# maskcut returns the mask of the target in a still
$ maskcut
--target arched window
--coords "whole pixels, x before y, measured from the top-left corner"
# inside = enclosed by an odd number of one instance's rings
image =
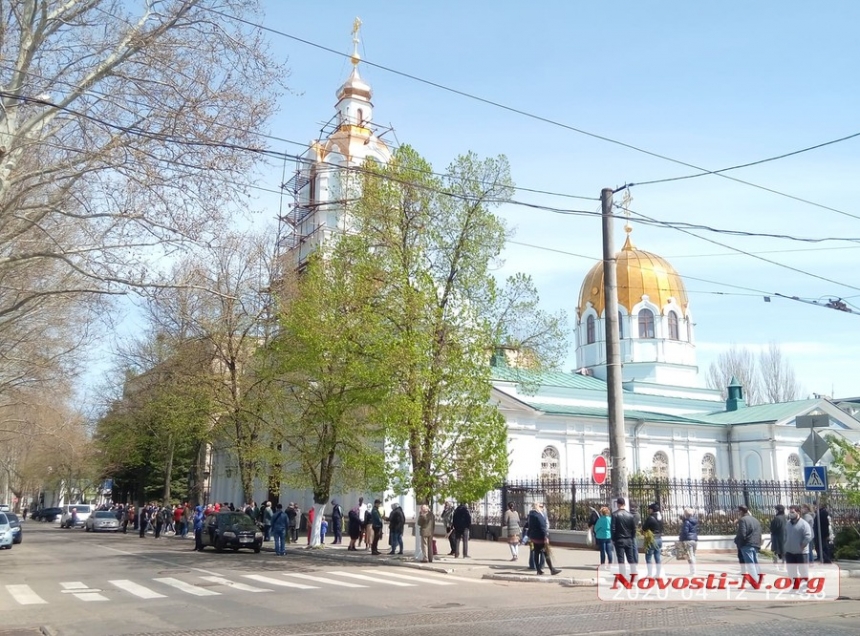
[[[623,314],[619,310],[618,320],[619,338],[624,338],[624,319]]]
[[[652,460],[653,468],[652,468],[654,477],[660,479],[668,479],[669,475],[669,462],[667,454],[661,450],[654,454],[653,461]]]
[[[651,339],[655,338],[654,323],[654,313],[649,309],[645,308],[640,310],[638,315],[639,329],[639,338],[644,339]]]
[[[800,458],[798,454],[794,453],[789,455],[787,463],[788,471],[788,480],[794,482],[801,481],[802,471]]]
[[[671,310],[668,314],[668,323],[669,339],[674,340],[679,340],[679,329],[678,314]]]
[[[595,330],[595,319],[593,315],[588,315],[586,322],[586,344],[591,344],[595,343],[596,339]]]
[[[541,470],[540,474],[541,480],[555,480],[560,479],[560,467],[559,454],[556,448],[549,446],[543,450],[541,461]]]
[[[716,459],[714,455],[710,453],[706,453],[703,457],[701,464],[701,472],[703,480],[714,480],[716,477]]]
[[[357,122],[359,126],[362,126],[364,122],[364,118],[363,111],[360,107],[357,111]]]

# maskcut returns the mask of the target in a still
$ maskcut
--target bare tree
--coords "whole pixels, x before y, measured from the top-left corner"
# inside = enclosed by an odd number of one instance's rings
[[[762,393],[756,358],[752,351],[747,348],[733,345],[721,354],[717,360],[710,365],[707,379],[707,383],[710,388],[720,390],[723,397],[727,396],[727,388],[733,378],[743,386],[746,403],[750,405],[761,403],[761,397]]]
[[[710,365],[706,384],[711,388],[720,390],[725,399],[727,392],[727,387],[733,377],[744,387],[746,404],[751,405],[782,402],[797,399],[801,389],[796,380],[794,371],[783,355],[778,343],[770,342],[767,349],[756,356],[749,348],[733,345],[721,354],[717,360]]]
[[[208,348],[212,372],[206,375],[215,423],[211,438],[216,447],[226,451],[235,459],[245,498],[251,501],[256,484],[270,473],[269,466],[280,461],[280,455],[271,446],[270,423],[261,410],[259,396],[268,393],[258,385],[271,380],[253,373],[253,358],[257,350],[272,339],[275,326],[275,306],[271,286],[273,281],[282,281],[272,240],[273,234],[237,234],[233,233],[214,241],[201,252],[182,261],[169,276],[174,285],[155,290],[151,295],[148,309],[150,322],[177,338],[198,340]]]
[[[229,17],[258,18],[258,0],[8,0],[0,4],[0,326],[4,347],[0,354],[6,385],[32,376],[33,363],[20,364],[34,348],[32,318],[46,308],[69,316],[80,302],[151,282],[153,263],[179,245],[216,236],[238,204],[244,205],[252,167],[264,150],[259,133],[271,110],[284,73],[271,59],[257,31]],[[56,360],[70,345],[65,339],[56,350],[44,345],[31,360]]]
[[[800,386],[796,379],[794,369],[783,355],[780,346],[772,340],[766,350],[760,353],[758,366],[765,400],[771,403],[785,402],[798,399],[800,392]]]

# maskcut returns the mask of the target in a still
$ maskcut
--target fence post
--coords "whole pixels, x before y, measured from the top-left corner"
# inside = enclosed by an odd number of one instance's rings
[[[570,524],[571,530],[577,530],[576,523],[577,523],[576,516],[576,483],[575,478],[571,478],[571,499],[570,520]]]
[[[501,519],[500,523],[503,524],[505,512],[507,511],[508,495],[508,482],[504,481],[501,487]]]

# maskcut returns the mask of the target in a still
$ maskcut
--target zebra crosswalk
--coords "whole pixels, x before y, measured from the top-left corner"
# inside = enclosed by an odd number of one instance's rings
[[[35,606],[74,600],[88,603],[95,602],[132,600],[149,601],[187,595],[203,598],[238,593],[258,594],[289,590],[301,592],[330,588],[377,589],[380,584],[399,588],[423,586],[448,586],[466,583],[485,583],[481,580],[434,573],[407,574],[379,568],[354,571],[336,570],[311,574],[295,572],[274,572],[266,574],[237,574],[231,578],[213,574],[207,575],[178,577],[158,577],[141,581],[125,579],[109,579],[105,581],[83,581],[47,582],[35,588],[28,584],[16,584],[0,585],[0,610],[6,605]]]

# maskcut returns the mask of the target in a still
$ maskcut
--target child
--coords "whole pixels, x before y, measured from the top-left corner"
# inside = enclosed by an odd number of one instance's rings
[[[328,523],[325,518],[321,522],[320,535],[320,539],[321,543],[325,544],[325,539],[328,527]]]

